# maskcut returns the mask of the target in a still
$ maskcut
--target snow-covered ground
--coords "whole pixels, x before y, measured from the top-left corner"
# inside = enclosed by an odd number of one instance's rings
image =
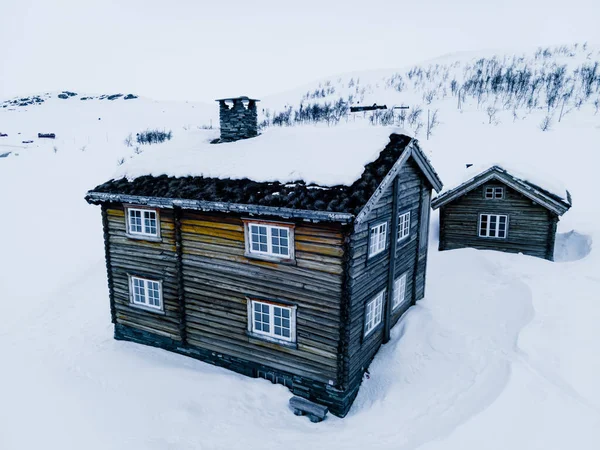
[[[291,393],[284,387],[237,374],[161,350],[113,340],[108,303],[100,211],[82,200],[87,190],[108,179],[119,169],[118,160],[140,157],[122,142],[127,135],[152,126],[174,130],[170,146],[189,143],[195,127],[208,124],[217,106],[157,103],[142,99],[121,103],[76,103],[73,99],[49,101],[39,107],[0,110],[0,131],[10,135],[0,139],[0,155],[6,149],[14,153],[0,160],[0,303],[0,449],[121,449],[358,448],[450,450],[489,449],[598,449],[600,442],[600,254],[593,245],[600,240],[600,203],[595,189],[600,153],[600,118],[589,104],[572,112],[547,133],[537,127],[545,111],[534,111],[513,122],[512,111],[498,112],[499,125],[488,124],[484,113],[471,104],[459,113],[452,98],[438,104],[444,120],[428,142],[422,137],[421,143],[445,183],[464,177],[465,164],[485,160],[515,161],[532,165],[560,179],[573,195],[573,208],[560,220],[556,263],[526,256],[471,250],[437,252],[437,214],[433,214],[426,298],[413,307],[393,330],[391,342],[379,351],[354,405],[346,419],[331,417],[318,425],[293,415],[286,406]],[[57,132],[57,140],[20,144],[38,132]],[[144,155],[160,148],[143,146]]]

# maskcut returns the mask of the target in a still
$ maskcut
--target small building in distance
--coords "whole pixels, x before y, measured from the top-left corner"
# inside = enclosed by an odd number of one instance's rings
[[[553,261],[555,238],[558,220],[571,206],[571,196],[567,190],[534,177],[521,174],[519,169],[510,171],[499,165],[494,165],[480,172],[476,168],[468,167],[467,171],[474,176],[470,179],[444,192],[432,201],[432,208],[440,209],[439,250],[446,250],[470,247],[478,249],[493,250],[531,255]]]

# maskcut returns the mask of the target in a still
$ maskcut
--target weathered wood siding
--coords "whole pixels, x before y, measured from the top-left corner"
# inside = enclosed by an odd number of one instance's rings
[[[482,185],[440,208],[440,250],[445,250],[469,247],[480,249],[495,250],[517,253],[522,253],[552,260],[553,256],[554,238],[557,216],[506,185],[494,179],[494,182]],[[479,237],[479,214],[500,214],[509,216],[509,224],[507,238],[491,238]],[[505,194],[503,199],[484,199],[484,190],[486,186],[504,186]]]
[[[390,228],[393,205],[393,186],[390,186],[380,200],[376,208],[371,211],[367,220],[356,228],[350,243],[349,282],[350,308],[350,318],[348,356],[348,366],[345,375],[345,380],[351,389],[358,387],[364,371],[382,343],[384,322],[364,338],[365,312],[365,305],[379,292],[387,287],[389,273],[390,243],[397,236],[391,236],[392,230],[388,229],[387,247],[385,252],[369,259],[368,254],[369,228],[381,221],[387,221]],[[407,272],[406,294],[408,298],[407,305],[392,312],[391,325],[395,324],[400,317],[418,298],[422,298],[424,290],[426,257],[427,249],[425,241],[425,250],[419,259],[419,251],[421,235],[427,236],[427,232],[421,233],[421,222],[423,202],[422,198],[426,198],[428,204],[430,188],[421,172],[410,158],[399,172],[400,181],[398,187],[398,213],[411,212],[411,225],[409,237],[398,243],[395,258],[395,279]],[[388,291],[386,301],[392,300]]]
[[[295,223],[295,265],[269,262],[245,257],[244,228],[241,218],[188,211],[183,211],[181,221],[183,257],[183,280],[185,300],[187,342],[191,346],[244,359],[289,373],[328,383],[338,384],[338,349],[340,337],[340,301],[342,292],[344,236],[340,225]],[[297,348],[290,348],[255,338],[248,334],[247,297],[287,301],[297,305],[296,326]]]
[[[108,248],[114,296],[115,322],[121,324],[169,338],[177,341],[181,339],[179,328],[180,316],[178,297],[177,262],[173,210],[160,210],[160,226],[161,242],[129,238],[126,234],[125,207],[112,205],[106,210],[109,234]],[[164,312],[149,311],[132,305],[130,298],[129,274],[162,281]]]

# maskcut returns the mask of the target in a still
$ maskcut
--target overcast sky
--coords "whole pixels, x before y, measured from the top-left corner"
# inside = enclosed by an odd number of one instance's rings
[[[51,90],[71,90],[90,93],[132,92],[157,99],[209,101],[219,96],[242,95],[260,96],[287,90],[328,75],[357,70],[401,67],[452,52],[486,49],[527,49],[542,45],[579,42],[600,43],[600,0],[393,0],[329,1],[325,0],[269,1],[235,0],[225,1],[175,0],[0,0],[0,98]]]

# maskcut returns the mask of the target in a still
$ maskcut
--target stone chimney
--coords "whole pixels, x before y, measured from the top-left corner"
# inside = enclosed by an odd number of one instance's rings
[[[218,99],[220,116],[220,142],[231,142],[243,139],[254,137],[258,135],[258,125],[257,110],[256,103],[260,100],[252,99],[244,96],[235,98]]]

